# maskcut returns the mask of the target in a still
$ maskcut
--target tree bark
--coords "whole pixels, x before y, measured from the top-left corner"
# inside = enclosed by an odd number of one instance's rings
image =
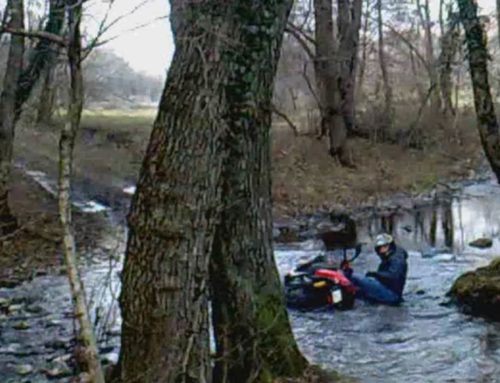
[[[229,150],[238,162],[247,152],[240,153],[239,134],[246,134],[250,138],[258,136],[251,126],[253,113],[267,121],[271,105],[251,103],[269,101],[273,92],[265,87],[273,82],[274,64],[260,60],[277,58],[288,1],[249,2],[201,1],[171,1],[171,19],[177,49],[173,59],[128,219],[130,229],[123,276],[123,287],[120,299],[123,317],[122,342],[118,374],[121,382],[204,382],[209,380],[207,321],[208,276],[210,255],[223,201],[222,188],[223,166],[233,166],[226,157]],[[269,310],[284,313],[282,306],[269,304]],[[230,186],[235,179],[223,180]]]
[[[383,28],[382,3],[382,0],[377,0],[377,8],[378,30],[378,44],[379,62],[383,80],[385,104],[383,120],[381,130],[382,138],[389,128],[391,126],[394,114],[393,105],[393,93],[389,78],[385,53],[385,48]]]
[[[240,33],[244,26],[236,24],[234,16],[235,6],[220,1],[172,0],[170,15],[176,50],[171,64],[128,218],[129,232],[123,275],[123,284],[120,301],[123,320],[122,329],[122,343],[117,375],[120,382],[126,383],[141,382],[170,383],[209,382],[208,305],[208,287],[209,259],[221,204],[221,173],[226,151],[222,142],[228,128],[223,119],[228,112],[225,102],[225,86],[231,73],[236,72],[244,78],[245,72],[227,60],[229,50],[241,48]]]
[[[279,56],[282,35],[291,4],[289,0],[261,2],[257,6],[241,5],[238,14],[240,24],[258,25],[265,30],[273,31],[272,36],[264,38],[253,33],[243,32],[241,36],[242,44],[240,50],[234,53],[232,61],[244,70],[245,78],[238,76],[230,79],[229,85],[232,91],[227,94],[229,112],[226,119],[229,129],[229,136],[227,142],[228,158],[223,174],[224,207],[215,238],[211,263],[212,309],[217,350],[214,373],[214,383],[251,382],[274,382],[276,377],[300,376],[307,364],[300,353],[294,340],[282,294],[282,288],[273,255],[272,238],[270,152],[271,105],[273,82]]]
[[[4,235],[13,231],[17,226],[16,218],[12,215],[8,201],[8,195],[13,147],[16,109],[16,93],[18,89],[18,82],[23,66],[24,44],[24,37],[13,35],[11,37],[6,70],[3,84],[3,88],[0,98],[0,235]],[[10,16],[8,27],[14,29],[24,29],[24,7],[23,0],[9,0],[7,8]]]
[[[68,25],[69,35],[68,60],[70,75],[70,90],[67,120],[62,130],[59,145],[59,213],[63,235],[63,247],[68,278],[70,285],[75,317],[78,321],[80,329],[79,344],[83,350],[82,366],[84,371],[89,372],[91,383],[105,383],[92,324],[89,316],[83,283],[79,275],[72,224],[70,196],[74,142],[80,123],[83,104],[83,81],[81,63],[81,43],[80,26],[82,10],[81,4],[74,1],[68,1]]]
[[[471,76],[474,96],[474,101],[478,123],[478,128],[483,148],[498,181],[500,182],[500,132],[490,88],[488,76],[488,53],[486,45],[486,36],[477,14],[477,4],[472,0],[458,0],[459,11],[461,20],[464,27],[468,50],[469,68]]]

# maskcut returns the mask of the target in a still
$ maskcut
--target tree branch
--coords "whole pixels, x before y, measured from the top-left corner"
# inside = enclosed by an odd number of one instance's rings
[[[292,130],[294,134],[294,136],[298,136],[299,134],[297,126],[293,123],[287,115],[279,110],[274,103],[271,106],[272,112],[286,121],[286,122]]]
[[[67,46],[67,41],[62,37],[56,34],[51,33],[43,31],[28,31],[24,29],[20,30],[21,29],[12,29],[8,27],[0,28],[0,33],[9,33],[9,34],[22,36],[30,38],[41,39],[49,40],[51,42],[59,45],[64,47]]]

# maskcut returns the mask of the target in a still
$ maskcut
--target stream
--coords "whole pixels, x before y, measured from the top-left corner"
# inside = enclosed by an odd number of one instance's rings
[[[495,254],[500,256],[500,187],[490,180],[466,186],[453,192],[449,197],[416,209],[401,209],[389,216],[376,214],[366,216],[358,222],[358,240],[366,244],[361,255],[353,265],[356,271],[363,273],[377,267],[377,258],[372,250],[372,239],[383,228],[393,233],[399,243],[409,251],[409,273],[405,293],[405,302],[399,307],[388,307],[356,302],[354,310],[343,312],[333,311],[307,312],[289,311],[296,338],[303,352],[310,361],[360,379],[366,382],[500,382],[500,323],[494,323],[462,314],[455,306],[447,305],[446,293],[455,279],[464,272],[488,264]],[[12,289],[0,289],[0,382],[67,382],[72,372],[73,323],[68,285],[65,276],[41,276]],[[95,251],[82,268],[88,296],[91,301],[91,315],[97,326],[100,349],[105,364],[117,361],[119,347],[120,316],[116,301],[119,291],[119,274],[124,244],[110,238],[109,243]],[[292,244],[275,244],[275,255],[280,273],[286,273],[300,260],[314,256],[323,250],[320,242],[310,240]],[[493,247],[483,250],[470,247],[468,243],[480,237],[493,238]]]

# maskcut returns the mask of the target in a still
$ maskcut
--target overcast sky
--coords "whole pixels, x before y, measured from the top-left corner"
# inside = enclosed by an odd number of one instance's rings
[[[113,20],[118,17],[128,15],[107,32],[106,38],[120,36],[109,43],[105,46],[112,49],[130,63],[133,68],[150,74],[163,76],[170,62],[174,49],[168,17],[169,9],[169,0],[114,0],[109,20]],[[110,0],[88,0],[84,25],[91,32],[101,20],[106,11]],[[482,14],[493,12],[495,8],[495,0],[478,0]],[[437,18],[439,0],[430,0],[433,18]],[[0,5],[3,9],[6,0],[0,0]],[[129,13],[142,4],[136,11],[129,15]],[[25,0],[28,4],[33,1]]]
[[[111,31],[110,35],[121,34],[121,37],[111,42],[108,46],[125,59],[136,69],[155,75],[164,75],[171,59],[174,48],[168,19],[154,20],[162,15],[168,15],[169,9],[168,0],[147,0],[146,4],[133,14],[124,19],[122,23]],[[113,15],[120,15],[125,14],[145,0],[117,0],[113,6]],[[495,10],[495,0],[478,0],[483,14]],[[430,0],[433,16],[437,17],[439,0]],[[125,32],[126,30],[142,24],[148,24],[147,26],[134,31]]]

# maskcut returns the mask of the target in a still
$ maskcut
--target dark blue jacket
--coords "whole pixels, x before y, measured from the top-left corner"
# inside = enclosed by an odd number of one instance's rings
[[[388,258],[382,260],[377,272],[372,275],[385,286],[395,293],[400,297],[402,297],[407,275],[407,261],[408,255],[406,251],[402,248],[394,246]]]

